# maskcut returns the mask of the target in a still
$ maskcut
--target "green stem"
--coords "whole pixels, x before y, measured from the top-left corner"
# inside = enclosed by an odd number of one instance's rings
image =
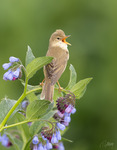
[[[0,131],[2,131],[4,126],[11,115],[16,108],[26,96],[27,85],[28,83],[28,78],[26,78],[26,81],[24,91],[23,93],[17,101],[10,110],[0,125]]]
[[[31,121],[28,120],[17,123],[6,126],[3,127],[3,129],[5,129],[9,128],[23,124],[30,122],[36,121],[36,119],[34,120],[29,120]]]
[[[26,95],[30,94],[30,93],[38,91],[42,89],[43,88],[40,87],[33,89],[27,92],[26,91]],[[64,92],[66,92],[66,90],[61,90]],[[58,88],[54,88],[57,89],[58,91]]]
[[[28,78],[26,78],[24,90],[24,94],[26,95],[27,87],[28,82]]]
[[[52,122],[48,120],[38,119],[33,119],[31,120],[27,120],[13,124],[6,126],[2,127],[2,130],[5,129],[13,127],[24,124],[30,122],[39,121],[43,121],[48,122],[52,125],[52,129],[54,126]]]
[[[27,92],[26,91],[26,95],[30,94],[30,93],[43,89],[40,87],[38,88],[36,88],[31,90]]]

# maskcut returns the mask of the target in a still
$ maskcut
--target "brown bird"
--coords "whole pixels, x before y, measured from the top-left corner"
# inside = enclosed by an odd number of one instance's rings
[[[51,102],[53,101],[54,87],[55,83],[58,81],[65,69],[67,64],[67,62],[69,58],[69,52],[67,46],[72,44],[69,44],[71,43],[66,42],[66,38],[70,37],[68,36],[66,36],[64,32],[65,31],[60,30],[56,30],[51,36],[49,42],[49,46],[46,56],[50,56],[54,57],[54,58],[50,64],[48,64],[44,67],[45,83],[44,83],[41,95],[41,99],[45,99],[51,101]]]

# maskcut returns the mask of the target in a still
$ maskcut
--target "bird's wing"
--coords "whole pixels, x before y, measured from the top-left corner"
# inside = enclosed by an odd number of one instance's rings
[[[66,61],[63,59],[59,60],[59,61],[55,59],[53,59],[53,61],[49,64],[45,66],[46,75],[50,80],[52,85],[53,85],[57,82],[64,71],[66,67],[67,61]]]

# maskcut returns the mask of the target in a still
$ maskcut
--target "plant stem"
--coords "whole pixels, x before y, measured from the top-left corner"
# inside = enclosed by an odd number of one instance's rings
[[[1,129],[5,124],[10,116],[19,104],[25,97],[25,94],[23,93],[16,103],[14,105],[10,110],[2,122],[0,126]]]
[[[37,88],[31,90],[27,92],[26,91],[26,95],[27,95],[33,92],[38,91],[42,89],[41,87]]]
[[[24,92],[23,93],[14,105],[10,110],[0,125],[0,131],[2,131],[5,124],[13,112],[16,108],[26,96],[27,85],[28,83],[28,78],[26,78],[26,84],[25,82]]]
[[[53,126],[52,127],[53,130],[54,126],[52,122],[48,120],[38,119],[34,119],[30,120],[27,120],[13,124],[6,126],[2,127],[2,130],[5,129],[9,128],[20,125],[30,122],[39,121],[44,121],[49,123]]]
[[[6,126],[3,127],[3,129],[9,128],[23,124],[30,122],[36,121],[37,120],[32,120],[28,121],[30,120],[27,120],[17,123]]]

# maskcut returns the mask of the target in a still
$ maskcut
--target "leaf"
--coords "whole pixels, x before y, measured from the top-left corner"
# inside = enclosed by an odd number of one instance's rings
[[[32,102],[28,105],[26,113],[26,118],[29,120],[38,118],[46,113],[47,110],[50,103],[48,100],[36,100]]]
[[[25,66],[27,66],[31,61],[35,59],[35,56],[34,56],[30,47],[29,45],[28,48],[26,55]]]
[[[81,80],[73,86],[71,90],[69,91],[73,92],[77,99],[80,99],[84,94],[86,90],[86,88],[88,84],[92,79],[93,78],[85,78],[87,79]]]
[[[26,144],[23,150],[31,150],[30,145],[31,141],[32,143],[32,137]]]
[[[43,126],[44,122],[45,121],[37,121],[35,122],[31,125],[29,131],[30,129],[30,132],[31,136],[32,136],[38,133],[42,126]],[[56,110],[52,111],[54,110],[52,110],[49,112],[40,119],[44,120],[48,120],[53,117],[53,115],[58,111]]]
[[[66,141],[72,143],[73,141],[66,138],[63,138],[62,136],[62,141]]]
[[[71,89],[76,83],[77,78],[77,74],[72,64],[71,63],[69,68],[70,70],[70,79],[68,84],[66,88],[66,90],[71,90]]]
[[[27,78],[29,79],[41,68],[45,65],[51,62],[53,58],[51,57],[45,57],[47,56],[43,57],[36,58],[27,65],[26,70],[27,74]]]
[[[31,102],[38,99],[34,92],[32,92],[26,96],[29,101],[30,102]]]
[[[51,103],[50,103],[46,112],[47,113],[52,110],[54,106],[54,102],[53,102]]]
[[[17,101],[8,99],[4,98],[6,99],[3,99],[0,103],[0,123],[1,123],[9,111]],[[12,114],[12,115],[17,112],[17,111],[21,108],[17,107]]]
[[[26,124],[18,125],[17,127],[20,132],[24,143],[23,147],[25,147],[25,145],[28,141],[30,139],[29,128],[28,124],[24,123]],[[21,122],[25,120],[25,118],[22,114],[18,113],[16,113],[15,116],[16,123],[19,122]],[[22,149],[23,149],[23,148],[22,147]]]
[[[12,143],[14,148],[17,150],[21,150],[22,146],[22,144],[23,144],[21,140],[15,137],[16,135],[13,136],[12,133],[7,133],[9,132],[5,133],[9,138],[11,142]]]
[[[0,150],[17,150],[13,147],[15,146],[8,147],[10,148],[2,146],[1,142],[0,144]]]

